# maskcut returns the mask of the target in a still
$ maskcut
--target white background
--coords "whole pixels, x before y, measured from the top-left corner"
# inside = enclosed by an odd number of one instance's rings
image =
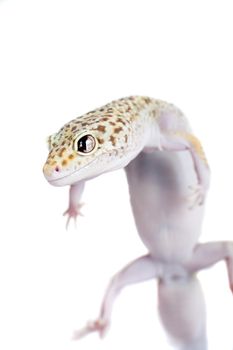
[[[233,106],[232,101],[233,79],[233,59],[232,44],[233,26],[231,1],[185,0],[138,1],[18,0],[2,0],[0,4],[0,127],[1,174],[0,263],[0,348],[5,350],[22,349],[54,349],[58,350],[115,349],[123,348],[169,349],[158,322],[156,308],[156,285],[154,281],[131,287],[123,292],[115,305],[112,328],[103,342],[94,334],[78,343],[71,342],[72,331],[81,326],[89,319],[97,316],[101,299],[110,276],[131,260],[145,253],[145,249],[137,236],[128,201],[127,187],[123,171],[104,175],[87,183],[84,199],[86,206],[82,209],[86,217],[78,219],[77,229],[65,230],[65,219],[61,214],[67,207],[68,188],[52,188],[44,179],[42,169],[47,153],[45,141],[47,135],[56,131],[66,122],[79,115],[114,99],[133,94],[147,95],[171,101],[183,109],[204,146],[212,169],[212,182],[207,205],[202,241],[233,238],[232,208],[233,188],[232,148]],[[233,300],[228,287],[225,266],[221,263],[200,274],[207,302],[210,350],[233,349]]]

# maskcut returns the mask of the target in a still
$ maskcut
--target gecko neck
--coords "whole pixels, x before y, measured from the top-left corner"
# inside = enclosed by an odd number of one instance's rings
[[[161,133],[159,125],[157,121],[157,118],[154,117],[156,111],[155,110],[156,107],[152,104],[143,109],[140,113],[140,119],[143,130],[143,137],[141,137],[141,141],[142,141],[141,145],[139,145],[138,149],[140,150],[136,153],[139,154],[142,150],[148,152],[149,152],[156,149],[161,149],[160,144]]]

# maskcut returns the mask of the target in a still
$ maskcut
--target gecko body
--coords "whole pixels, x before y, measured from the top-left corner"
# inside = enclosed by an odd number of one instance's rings
[[[199,270],[210,266],[222,259],[226,261],[230,287],[233,289],[233,247],[231,242],[217,242],[198,244],[204,213],[204,204],[209,185],[210,172],[206,158],[200,142],[192,133],[191,128],[186,118],[180,110],[172,104],[146,97],[134,96],[115,101],[71,121],[48,139],[50,150],[44,169],[45,178],[54,186],[70,185],[70,197],[67,211],[68,221],[80,214],[80,203],[85,181],[106,172],[125,167],[127,177],[132,208],[138,233],[148,250],[148,254],[132,262],[115,275],[110,283],[103,301],[99,317],[96,321],[90,323],[76,334],[77,338],[95,330],[103,335],[109,326],[114,301],[119,292],[127,285],[154,278],[158,280],[159,311],[162,323],[178,349],[187,350],[207,350],[205,326],[205,305],[201,289],[195,274]]]

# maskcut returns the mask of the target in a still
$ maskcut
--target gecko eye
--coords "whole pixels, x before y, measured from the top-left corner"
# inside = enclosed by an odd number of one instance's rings
[[[95,137],[93,135],[86,133],[85,134],[79,135],[74,142],[74,147],[75,151],[82,155],[84,154],[88,154],[93,153],[96,149],[97,145],[97,141]]]

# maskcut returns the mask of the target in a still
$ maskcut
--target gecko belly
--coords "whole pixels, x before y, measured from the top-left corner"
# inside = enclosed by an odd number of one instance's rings
[[[203,216],[203,206],[196,205],[192,208],[193,201],[191,188],[197,186],[197,180],[192,159],[187,151],[176,152],[156,151],[152,153],[141,152],[126,168],[126,171],[132,208],[138,232],[142,240],[153,257],[166,261],[182,263],[188,260],[201,232],[201,227]]]

